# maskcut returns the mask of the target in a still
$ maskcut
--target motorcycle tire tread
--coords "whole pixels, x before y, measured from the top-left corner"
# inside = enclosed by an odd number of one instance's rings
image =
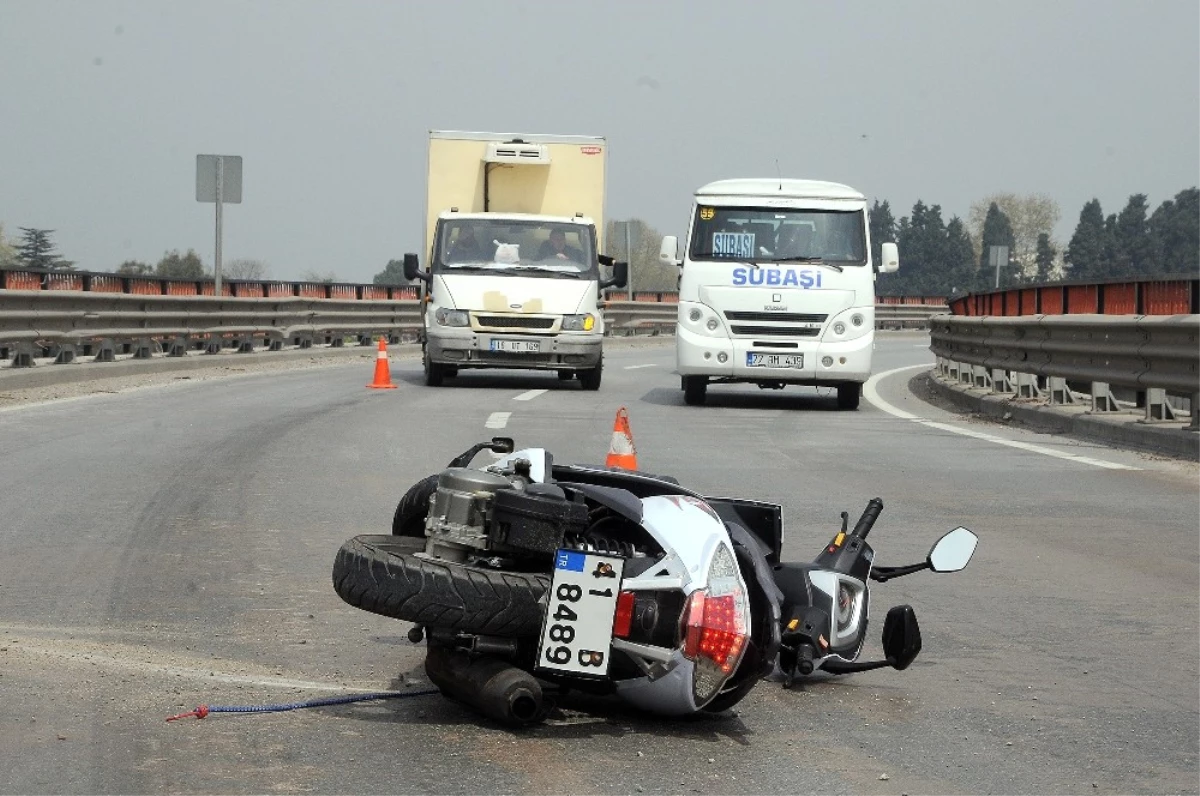
[[[551,582],[547,576],[529,573],[503,572],[421,558],[413,555],[426,547],[424,538],[387,535],[360,535],[345,542],[338,551],[333,568],[333,584],[336,592],[348,604],[370,612],[423,625],[470,633],[510,637],[536,635],[540,631],[545,608],[544,598]]]
[[[429,500],[436,490],[439,476],[435,474],[427,477],[413,485],[401,498],[394,513],[392,528],[392,535],[425,538],[425,520],[429,511]]]

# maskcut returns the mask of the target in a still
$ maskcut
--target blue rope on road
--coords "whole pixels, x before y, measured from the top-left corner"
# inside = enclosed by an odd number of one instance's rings
[[[169,722],[188,717],[203,718],[210,713],[257,713],[280,712],[306,708],[344,704],[374,700],[415,697],[440,693],[436,688],[422,691],[380,692],[356,695],[321,698],[299,702],[251,706],[215,706],[201,705],[192,711],[171,716],[165,720]]]

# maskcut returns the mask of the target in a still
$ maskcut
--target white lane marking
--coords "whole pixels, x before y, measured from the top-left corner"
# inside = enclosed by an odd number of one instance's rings
[[[491,429],[504,429],[512,413],[510,412],[495,412],[490,414],[485,423],[485,427]]]
[[[641,364],[637,365],[625,366],[624,369],[628,370],[648,368],[657,366],[657,363],[650,363],[648,364]]]
[[[547,392],[547,389],[534,389],[536,390],[531,390],[517,396],[512,400],[523,401],[529,401]]]
[[[933,366],[926,364],[898,368],[873,375],[864,386],[864,395],[870,404],[900,419],[909,420],[936,429],[974,438],[1031,452],[1103,468],[1117,470],[1140,470],[1141,468],[1102,460],[1056,450],[1042,446],[1003,438],[982,432],[925,419],[891,405],[880,396],[876,386],[879,381],[886,377],[899,372],[921,368],[929,369]]]

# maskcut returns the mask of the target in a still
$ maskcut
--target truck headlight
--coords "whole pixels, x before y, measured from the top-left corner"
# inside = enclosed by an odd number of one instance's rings
[[[561,328],[565,331],[591,331],[595,326],[595,317],[590,314],[583,314],[581,315],[567,315],[563,316]]]
[[[469,326],[469,315],[467,311],[463,310],[450,309],[442,307],[435,311],[435,320],[438,325],[454,327],[465,327]]]

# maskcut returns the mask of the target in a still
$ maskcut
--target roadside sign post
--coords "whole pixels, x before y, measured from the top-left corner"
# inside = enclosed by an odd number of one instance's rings
[[[996,246],[994,245],[989,247],[989,264],[995,268],[995,288],[999,289],[1000,283],[1000,267],[1009,265],[1009,246]]]
[[[222,272],[223,203],[242,203],[242,156],[197,155],[196,164],[196,201],[201,202],[215,202],[214,297],[222,296]]]
[[[631,223],[627,220],[623,222],[624,226],[625,240],[625,253],[629,272],[627,288],[627,294],[629,302],[633,300],[633,284],[632,261],[631,232]]]

